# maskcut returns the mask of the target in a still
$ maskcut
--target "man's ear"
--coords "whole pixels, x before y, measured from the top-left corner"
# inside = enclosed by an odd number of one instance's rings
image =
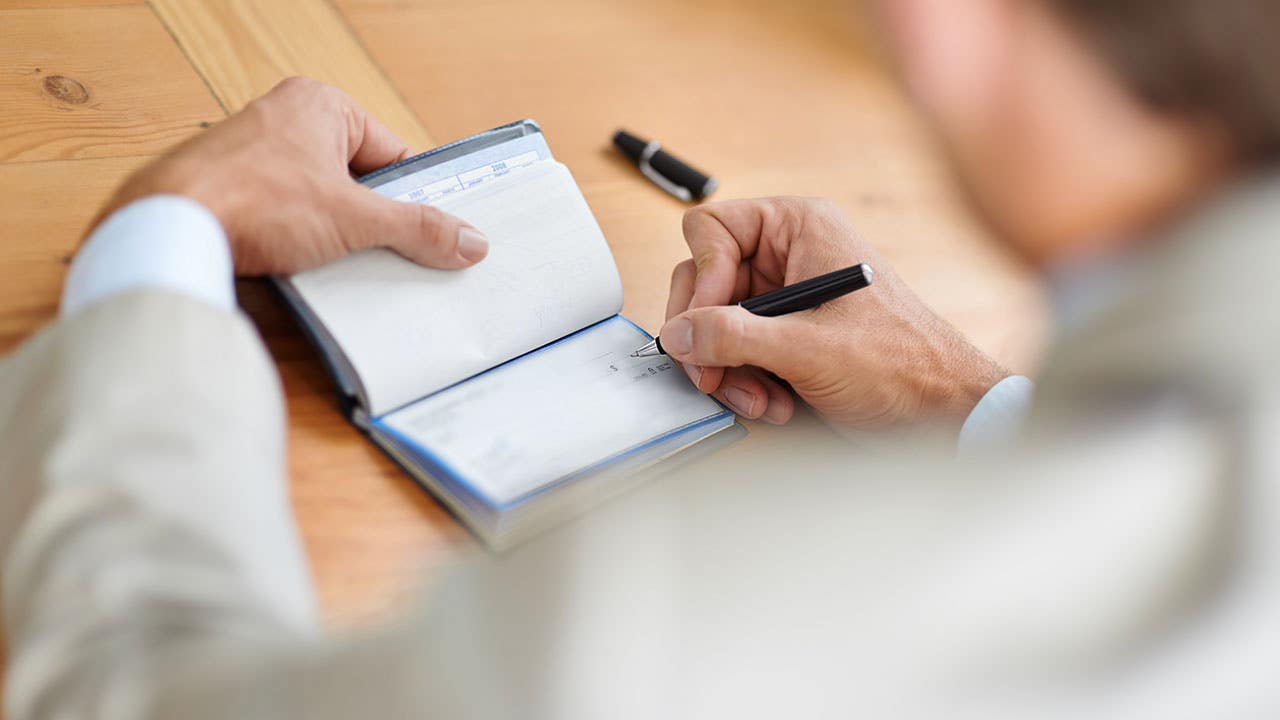
[[[878,0],[879,12],[905,85],[925,112],[946,130],[960,131],[979,119],[974,116],[998,101],[1012,56],[1013,34],[1016,30],[1015,0]]]

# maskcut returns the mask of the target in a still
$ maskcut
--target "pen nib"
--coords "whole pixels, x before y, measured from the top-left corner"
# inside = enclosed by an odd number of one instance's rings
[[[662,348],[656,338],[631,353],[631,357],[636,358],[644,358],[662,354]]]

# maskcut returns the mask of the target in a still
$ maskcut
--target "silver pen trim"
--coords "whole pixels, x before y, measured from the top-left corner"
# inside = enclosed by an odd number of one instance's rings
[[[651,181],[665,191],[684,202],[691,202],[693,198],[690,190],[671,181],[652,167],[650,160],[662,146],[655,140],[649,142],[642,151],[638,163],[638,169]]]
[[[649,357],[663,354],[659,346],[658,339],[656,338],[635,351],[631,353],[630,357]]]

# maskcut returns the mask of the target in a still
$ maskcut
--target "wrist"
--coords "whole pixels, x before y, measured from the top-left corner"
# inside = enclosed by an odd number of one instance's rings
[[[206,186],[209,182],[201,180],[201,175],[193,170],[188,171],[172,160],[161,160],[141,169],[125,181],[102,209],[88,229],[87,234],[117,211],[139,200],[157,196],[177,196],[195,202],[213,215],[228,237],[232,236],[228,221],[231,215],[230,204],[235,202],[238,192],[232,188],[229,192],[217,192]]]
[[[921,419],[960,424],[967,418],[972,410],[988,391],[1011,373],[968,342],[951,327],[943,324],[944,331],[934,336],[942,339],[922,354],[931,360],[917,380]]]
[[[962,423],[969,416],[973,409],[989,390],[1011,374],[977,350],[973,349],[975,356],[957,364],[952,373],[948,389],[934,400],[938,409],[937,417],[951,422]]]
[[[64,286],[61,310],[65,316],[113,295],[137,288],[147,288],[176,292],[224,309],[235,308],[230,250],[220,223],[205,207],[185,197],[169,194],[156,194],[137,199],[112,212],[90,235],[70,264]]]

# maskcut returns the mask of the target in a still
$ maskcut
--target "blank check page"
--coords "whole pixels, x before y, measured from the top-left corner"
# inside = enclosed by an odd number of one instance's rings
[[[546,161],[516,170],[489,183],[446,196],[436,205],[472,223],[489,237],[491,249],[485,260],[465,270],[447,271],[421,267],[386,249],[354,253],[326,266],[295,275],[291,281],[348,358],[361,379],[369,412],[376,417],[617,313],[621,306],[621,284],[609,247],[568,170],[558,162]]]
[[[726,414],[724,408],[694,388],[682,371],[665,357],[629,358],[629,354],[649,338],[624,318],[617,316],[385,416],[379,423],[420,448],[424,448],[491,505],[502,506],[565,477],[637,449],[672,432]]]

